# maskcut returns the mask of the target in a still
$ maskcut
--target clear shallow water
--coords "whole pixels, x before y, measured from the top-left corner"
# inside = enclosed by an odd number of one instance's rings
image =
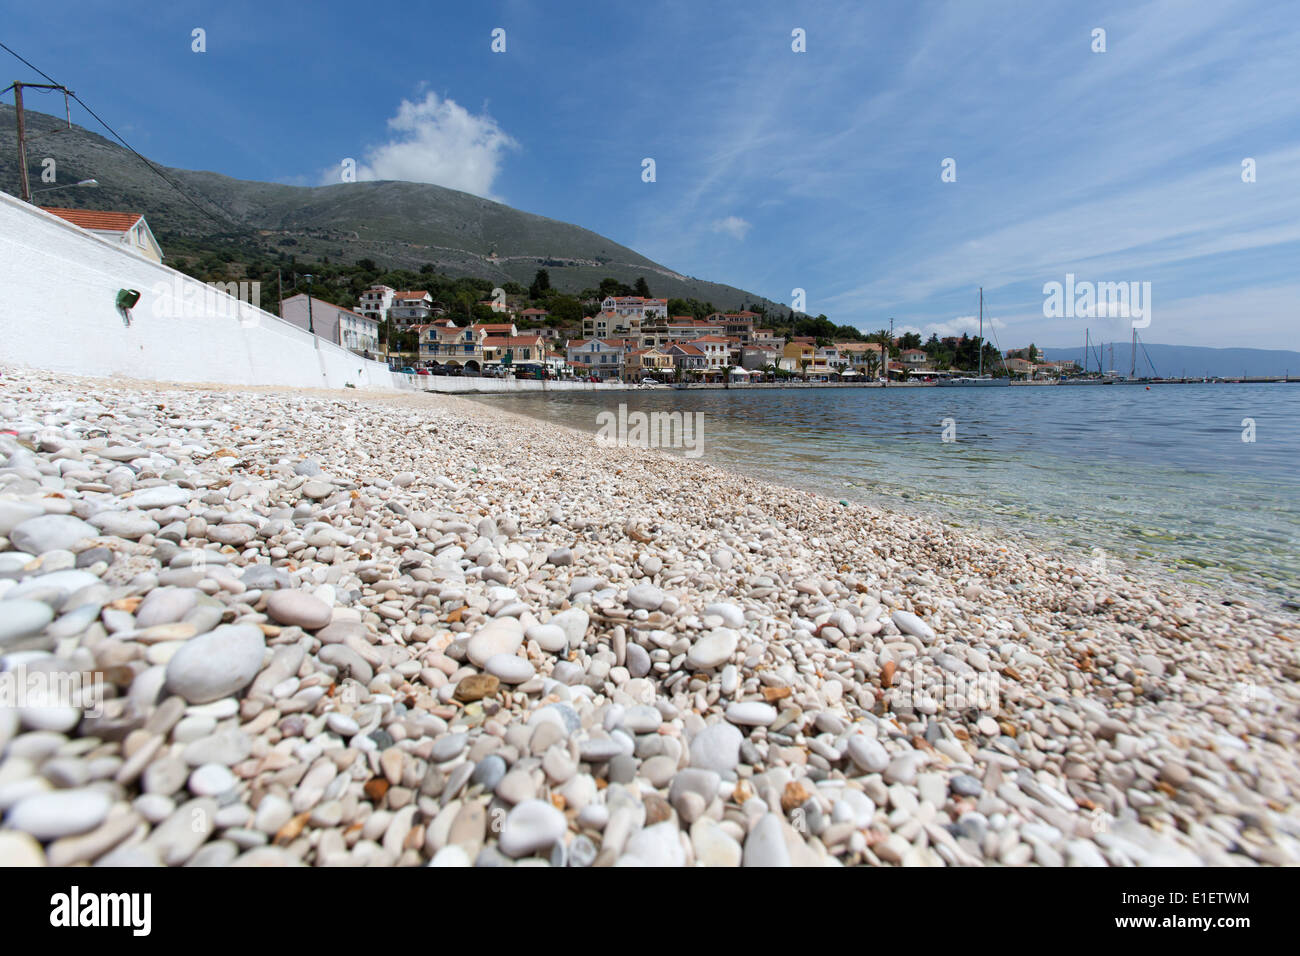
[[[1224,592],[1262,591],[1270,603],[1300,599],[1300,385],[1055,386],[984,389],[912,388],[579,392],[476,397],[485,403],[595,433],[601,410],[703,412],[703,460],[740,472],[821,493],[934,514],[960,524],[1005,529],[1050,547],[1074,548],[1122,564],[1138,562]],[[953,419],[956,441],[942,442],[943,419]],[[1255,442],[1242,442],[1245,418],[1255,421]]]

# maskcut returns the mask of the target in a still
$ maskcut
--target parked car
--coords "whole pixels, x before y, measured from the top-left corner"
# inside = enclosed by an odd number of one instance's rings
[[[409,366],[405,366],[396,370],[400,373],[407,374],[415,374],[415,369]]]
[[[660,384],[659,381],[653,378],[646,377],[641,380],[640,384],[643,385],[656,386]]]
[[[422,376],[429,376],[433,373],[427,368],[420,368],[416,374]]]

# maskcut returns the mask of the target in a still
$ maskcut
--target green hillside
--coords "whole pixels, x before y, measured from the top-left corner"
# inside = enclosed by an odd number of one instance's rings
[[[217,173],[158,167],[193,199],[191,203],[128,151],[100,135],[31,109],[27,110],[29,176],[34,190],[41,187],[42,160],[49,156],[57,162],[58,184],[94,177],[99,189],[64,189],[38,198],[43,205],[143,211],[170,260],[182,267],[204,253],[235,254],[242,260],[357,262],[368,258],[386,269],[418,270],[431,265],[437,273],[528,285],[539,268],[547,268],[553,288],[572,294],[598,285],[609,276],[631,286],[644,275],[655,296],[711,302],[721,310],[768,302],[745,290],[681,275],[589,230],[440,186],[388,181],[300,187],[233,179]],[[0,189],[18,195],[14,108],[0,103]]]

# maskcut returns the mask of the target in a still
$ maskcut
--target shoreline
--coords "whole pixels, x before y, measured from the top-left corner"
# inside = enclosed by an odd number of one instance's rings
[[[1300,864],[1294,624],[1249,602],[1227,607],[1184,587],[1134,574],[1098,574],[1061,556],[923,516],[835,500],[650,449],[603,446],[589,433],[455,396],[113,382],[7,369],[0,386],[6,425],[33,440],[33,449],[0,438],[21,501],[93,520],[114,560],[81,561],[68,541],[27,567],[5,564],[0,603],[23,587],[28,606],[50,600],[53,620],[19,637],[0,630],[0,648],[55,667],[96,667],[117,682],[99,720],[22,710],[9,727],[0,709],[0,762],[28,731],[103,738],[104,758],[119,752],[107,724],[150,735],[138,775],[58,786],[93,822],[68,834],[31,797],[8,806],[0,862],[22,857],[336,865],[494,864],[536,857],[567,865],[953,865]],[[194,692],[197,641],[225,653],[250,640],[251,674],[239,685]],[[74,609],[36,584],[46,572],[96,575]],[[220,794],[227,808],[198,841],[175,833],[186,812]],[[177,772],[186,770],[159,799],[139,782]],[[62,499],[29,484],[63,471]],[[164,708],[187,715],[184,735],[157,717]],[[101,456],[107,439],[150,454]],[[241,739],[232,759],[213,741]],[[158,605],[188,604],[172,621]]]
[[[716,463],[701,459],[689,459],[677,452],[642,447],[641,451],[664,455],[685,465],[697,462],[719,469],[727,474],[764,483],[793,494],[813,494],[832,506],[843,499],[886,516],[896,514],[930,521],[959,533],[977,535],[987,541],[1013,539],[1024,554],[1042,553],[1064,563],[1084,565],[1093,563],[1095,545],[1072,543],[1048,525],[1026,528],[1012,523],[1000,524],[996,514],[984,521],[972,521],[969,515],[951,515],[933,501],[900,497],[897,493],[876,490],[877,481],[833,492],[827,488],[804,487],[791,483],[795,475],[761,467],[750,470],[737,463]],[[1210,575],[1204,580],[1185,580],[1179,575],[1203,573],[1171,567],[1161,555],[1140,553],[1134,543],[1126,542],[1130,550],[1120,555],[1119,547],[1106,551],[1105,562],[1126,572],[1125,577],[1184,591],[1203,600],[1248,605],[1274,613],[1296,613],[1296,608],[1286,606],[1295,600],[1286,590],[1270,590],[1259,584],[1223,575]],[[537,422],[592,438],[595,432],[500,406],[492,401],[500,396],[479,394],[468,399],[477,406],[528,422]]]

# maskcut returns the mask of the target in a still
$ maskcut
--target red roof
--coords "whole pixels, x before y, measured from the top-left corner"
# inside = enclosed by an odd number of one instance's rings
[[[46,207],[40,207],[44,210],[85,229],[123,233],[128,231],[143,218],[142,214],[134,213]]]
[[[395,292],[395,297],[401,299],[422,299],[430,294],[424,290],[416,290],[414,291],[401,291]]]

